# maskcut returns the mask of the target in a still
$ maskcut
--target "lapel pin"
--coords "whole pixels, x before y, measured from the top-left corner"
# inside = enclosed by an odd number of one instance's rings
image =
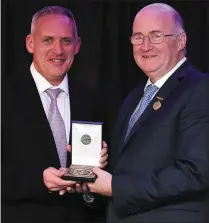
[[[156,97],[158,101],[153,104],[153,108],[154,110],[158,110],[161,106],[161,102],[163,99],[163,98],[156,96],[158,97]]]

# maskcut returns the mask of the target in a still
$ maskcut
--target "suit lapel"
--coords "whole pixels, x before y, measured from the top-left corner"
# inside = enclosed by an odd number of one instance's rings
[[[144,88],[145,84],[141,84],[143,85],[139,88],[137,94],[136,92],[137,97],[135,97],[130,101],[129,106],[126,106],[125,109],[124,114],[125,114],[123,118],[122,116],[122,121],[120,129],[122,129],[121,134],[122,134],[121,137],[119,148],[119,152],[124,146],[124,142],[125,138],[129,123],[130,118],[133,112],[136,108],[139,102],[140,98],[142,98],[144,92]]]
[[[136,131],[142,123],[146,121],[155,111],[153,108],[154,103],[158,101],[157,97],[159,97],[163,99],[161,102],[162,106],[163,104],[163,103],[166,99],[169,94],[177,87],[179,82],[177,78],[174,77],[165,84],[162,87],[157,93],[151,101],[136,123],[133,128],[132,128],[130,133],[128,137],[126,142],[128,142],[128,141]]]
[[[34,140],[38,141],[39,144],[40,142],[40,148],[36,148],[38,149],[42,149],[44,154],[45,154],[49,161],[49,165],[59,169],[60,165],[58,155],[53,137],[47,118],[45,114],[43,106],[37,89],[34,81],[30,73],[29,72],[25,78],[21,81],[19,86],[17,86],[17,91],[19,92],[19,96],[17,97],[21,98],[21,105],[23,109],[24,115],[26,122],[28,122],[28,126],[31,126],[31,132],[34,136]]]
[[[126,132],[128,127],[128,123],[131,116],[143,94],[143,89],[145,88],[142,88],[140,93],[141,97],[138,98],[138,103],[136,103],[136,98],[135,100],[131,112],[127,112],[128,114],[123,132],[123,137],[121,138],[120,147],[119,151],[118,156],[126,146],[131,138],[135,133],[137,129],[139,129],[141,124],[145,122],[155,111],[153,108],[153,104],[158,101],[157,97],[159,97],[163,98],[163,101],[161,102],[162,106],[167,97],[171,94],[178,85],[180,80],[184,77],[186,73],[192,66],[186,61],[175,72],[165,83],[160,89],[154,97],[148,106],[135,124],[127,138],[126,143],[124,143],[124,140]]]
[[[69,91],[70,109],[70,113],[71,119],[70,117],[71,122],[70,127],[69,144],[70,145],[71,145],[72,135],[72,125],[73,115],[74,113],[73,108],[75,107],[74,104],[73,89],[72,91],[73,86],[72,88],[74,78],[73,77],[72,75],[68,75],[68,83]],[[69,153],[68,151],[67,156],[67,167],[69,167],[71,165],[72,161],[72,153]]]

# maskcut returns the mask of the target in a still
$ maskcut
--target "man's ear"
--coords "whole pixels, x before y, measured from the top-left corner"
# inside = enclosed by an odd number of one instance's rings
[[[80,50],[81,42],[81,38],[79,37],[77,37],[75,48],[75,54],[77,54]]]
[[[33,44],[34,46],[33,41],[33,37],[30,33],[28,36],[27,34],[26,41],[26,47],[29,53],[33,53],[34,52],[34,48]]]
[[[178,49],[179,51],[183,50],[186,46],[187,37],[185,32],[184,32],[181,34],[180,35],[178,38]]]

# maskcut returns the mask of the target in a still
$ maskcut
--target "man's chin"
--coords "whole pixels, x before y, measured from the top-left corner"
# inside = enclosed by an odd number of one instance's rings
[[[158,68],[156,67],[141,67],[142,71],[145,73],[154,73],[158,71]]]
[[[58,70],[57,68],[56,70],[52,70],[49,72],[50,76],[54,77],[55,78],[62,78],[64,76],[66,76],[64,75],[68,72],[67,71],[66,69],[60,69]]]
[[[55,73],[51,76],[55,77],[53,78],[59,80],[62,79],[60,80],[64,79],[64,78],[66,74],[66,72],[62,73]]]

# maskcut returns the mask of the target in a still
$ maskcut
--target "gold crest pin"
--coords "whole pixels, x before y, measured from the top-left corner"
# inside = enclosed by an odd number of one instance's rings
[[[157,96],[156,98],[157,100],[158,101],[153,104],[153,108],[154,110],[158,110],[161,106],[161,101],[164,99],[162,98]]]

